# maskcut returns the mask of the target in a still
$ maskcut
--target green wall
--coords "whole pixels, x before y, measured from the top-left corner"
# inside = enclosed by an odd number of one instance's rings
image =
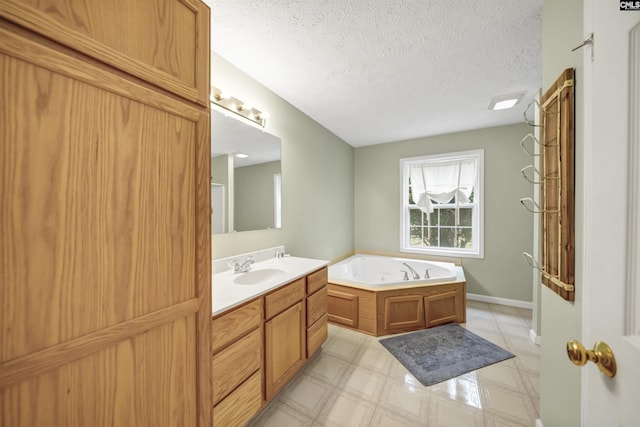
[[[348,144],[221,57],[212,53],[212,84],[227,93],[241,100],[252,103],[256,108],[269,113],[265,130],[282,139],[282,229],[240,232],[212,236],[212,258],[219,258],[284,244],[287,251],[297,256],[331,260],[341,257],[353,251],[353,163],[354,149]]]
[[[576,158],[576,215],[575,234],[576,238],[575,303],[566,302],[542,285],[540,306],[541,332],[542,337],[540,390],[541,396],[540,419],[545,427],[571,427],[580,425],[581,371],[568,362],[566,354],[566,341],[581,337],[582,296],[580,283],[582,282],[582,249],[583,187],[583,124],[582,51],[572,52],[571,49],[578,45],[583,38],[583,0],[546,0],[543,9],[543,92],[554,82],[564,69],[572,67],[576,68],[575,102],[576,106],[575,136]]]
[[[519,142],[531,130],[526,124],[497,127],[356,148],[355,156],[355,249],[399,254],[400,236],[400,178],[399,162],[401,158],[478,149],[484,149],[485,232],[484,241],[484,259],[463,258],[462,262],[467,280],[468,293],[532,302],[531,271],[522,256],[523,251],[531,252],[533,217],[519,203],[519,198],[532,196],[533,186],[523,179],[520,173],[521,168],[531,162],[531,158],[522,151]]]

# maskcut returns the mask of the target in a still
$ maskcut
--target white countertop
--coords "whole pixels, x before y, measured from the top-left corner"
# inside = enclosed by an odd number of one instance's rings
[[[235,273],[231,270],[218,273],[212,275],[212,315],[217,315],[232,308],[284,285],[328,265],[329,261],[288,256],[283,258],[273,258],[252,264],[249,274],[262,270],[278,271],[277,277],[262,281],[258,284],[236,284],[245,273]]]

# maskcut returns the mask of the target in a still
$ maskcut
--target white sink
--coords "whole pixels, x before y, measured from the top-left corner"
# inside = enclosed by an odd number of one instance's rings
[[[240,285],[256,285],[271,281],[276,280],[285,276],[288,272],[287,270],[279,268],[274,268],[265,268],[253,270],[242,274],[233,279],[233,283]]]

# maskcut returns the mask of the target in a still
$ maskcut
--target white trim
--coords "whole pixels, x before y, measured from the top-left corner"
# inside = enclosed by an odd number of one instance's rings
[[[535,426],[536,427],[544,427],[542,421],[540,419],[536,419]]]
[[[640,191],[640,151],[638,147],[640,140],[640,121],[636,118],[640,111],[640,84],[636,81],[640,73],[640,57],[637,53],[640,49],[640,23],[632,29],[630,37],[630,73],[629,83],[630,87],[629,118],[629,169],[628,208],[627,272],[626,289],[626,297],[627,305],[626,310],[625,335],[631,336],[640,335],[640,319],[636,319],[636,313],[640,312],[640,291],[637,290],[639,274],[637,262],[638,256],[638,239],[640,235],[640,199],[637,192]]]
[[[282,195],[281,186],[282,181],[281,177],[281,173],[273,174],[274,196],[274,228],[278,229],[282,228],[282,202],[281,193]]]
[[[471,150],[405,158],[401,158],[399,162],[400,182],[400,252],[417,254],[466,258],[475,258],[484,259],[484,149]],[[409,246],[408,238],[409,234],[407,227],[409,222],[408,211],[405,207],[405,197],[407,193],[406,178],[410,164],[419,163],[429,160],[451,160],[468,158],[474,155],[477,159],[477,187],[474,191],[477,202],[473,202],[478,209],[474,209],[475,222],[473,228],[473,239],[478,245],[472,250],[449,248],[414,248]]]
[[[533,343],[536,345],[540,346],[542,337],[536,334],[536,332],[532,329],[530,329],[529,334],[530,332],[530,337]]]
[[[467,299],[477,301],[491,303],[501,305],[510,306],[527,309],[533,309],[533,303],[531,302],[511,299],[474,294],[467,293]]]

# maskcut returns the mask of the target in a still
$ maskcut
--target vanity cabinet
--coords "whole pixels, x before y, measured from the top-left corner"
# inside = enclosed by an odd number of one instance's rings
[[[326,340],[328,335],[327,292],[327,267],[323,268],[285,285],[265,295],[257,297],[240,307],[215,316],[212,321],[211,344],[212,356],[211,360],[213,413],[213,427],[231,427],[242,426],[251,418],[289,382]]]
[[[265,389],[266,399],[269,400],[292,378],[303,365],[306,359],[306,318],[305,295],[305,277],[292,283],[265,297],[266,314],[265,331]]]
[[[263,349],[263,299],[257,299],[232,311],[214,318],[212,322],[212,352],[211,369],[212,375],[213,425],[223,427],[238,425],[242,425],[261,409],[262,405]]]

